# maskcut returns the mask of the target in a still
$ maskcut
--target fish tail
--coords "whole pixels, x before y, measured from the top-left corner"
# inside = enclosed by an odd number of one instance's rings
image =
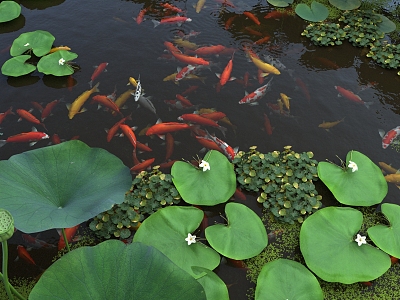
[[[225,134],[227,130],[227,128],[222,126],[219,126],[218,128],[222,133],[224,137],[227,135]]]
[[[6,144],[6,140],[0,140],[0,147],[4,146]]]
[[[152,20],[153,24],[154,24],[154,28],[158,26],[159,24],[160,26],[160,22],[155,20]]]
[[[368,110],[370,106],[371,105],[375,103],[373,102],[364,102],[364,104],[367,108]]]
[[[99,91],[98,87],[100,83],[99,81],[94,87],[94,92],[100,92],[100,89]]]

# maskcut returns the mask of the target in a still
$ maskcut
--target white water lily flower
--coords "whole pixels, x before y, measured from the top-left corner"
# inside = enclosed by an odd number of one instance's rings
[[[356,163],[352,161],[349,161],[348,167],[352,169],[352,172],[354,172],[358,170],[358,167]]]
[[[189,237],[185,238],[185,242],[186,240],[189,246],[190,245],[193,243],[196,243],[196,235],[192,235],[189,233],[188,232],[188,236]]]
[[[203,160],[202,160],[200,164],[199,163],[199,167],[203,168],[203,172],[209,170],[210,170],[210,166],[208,162]]]
[[[64,65],[65,61],[63,58],[60,58],[59,63],[59,65]]]
[[[366,240],[366,236],[362,236],[359,234],[357,234],[357,238],[355,240],[358,244],[358,246],[361,246],[363,244],[367,244]]]

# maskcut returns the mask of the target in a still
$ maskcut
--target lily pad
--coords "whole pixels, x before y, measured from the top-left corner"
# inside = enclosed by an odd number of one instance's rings
[[[28,50],[32,49],[34,54],[39,57],[49,53],[55,39],[55,37],[50,33],[46,31],[41,30],[37,30],[32,32],[22,33],[19,37],[15,39],[11,47],[10,52],[11,56],[17,56],[22,54]]]
[[[323,300],[324,296],[323,292],[316,278],[306,267],[299,263],[291,260],[281,258],[267,263],[263,267],[258,277],[255,293],[255,300],[264,300],[286,299],[307,300],[311,299],[316,300]]]
[[[329,3],[334,6],[341,10],[352,10],[357,8],[361,5],[361,1],[359,0],[329,0]]]
[[[3,75],[16,77],[28,74],[37,69],[34,65],[25,62],[32,57],[29,55],[19,55],[21,56],[14,57],[6,61],[3,65],[1,69],[1,71]]]
[[[93,247],[81,247],[63,256],[48,268],[41,277],[29,295],[29,300],[78,299],[116,300],[137,299],[145,300],[162,299],[191,299],[206,300],[205,293],[201,285],[190,275],[177,266],[158,250],[153,247],[138,243],[126,245],[122,242],[114,240],[110,240]]]
[[[274,6],[279,7],[286,7],[293,3],[293,0],[267,0],[267,2]]]
[[[192,266],[192,270],[197,274],[207,274],[197,279],[197,280],[203,287],[206,294],[207,300],[229,300],[229,295],[227,287],[223,280],[214,272],[205,268],[194,266]]]
[[[141,242],[147,245],[151,245],[158,249],[176,264],[196,278],[202,277],[193,272],[191,266],[197,266],[212,270],[218,266],[220,261],[220,256],[216,251],[200,242],[197,242],[189,245],[185,239],[199,227],[204,215],[203,211],[194,207],[169,206],[161,209],[151,215],[143,222],[134,236],[133,242]]]
[[[186,162],[178,161],[174,163],[171,170],[171,174],[173,177],[173,183],[184,201],[191,204],[212,206],[218,204],[226,202],[234,193],[236,189],[236,177],[233,166],[225,156],[219,152],[214,150],[211,150],[205,155],[204,160],[208,162],[210,166],[210,170],[203,171],[203,168],[198,168]]]
[[[372,227],[367,230],[369,236],[376,246],[390,255],[400,259],[400,221],[399,217],[400,213],[400,206],[395,204],[387,203],[381,204],[381,210],[382,212],[390,223],[390,226],[381,225],[377,225]]]
[[[38,71],[43,73],[47,75],[61,76],[65,76],[73,74],[74,72],[73,68],[67,63],[79,56],[75,53],[64,50],[60,50],[48,55],[42,57],[39,61],[37,67],[38,67]]]
[[[328,8],[324,5],[318,2],[314,1],[311,4],[311,8],[307,5],[303,3],[298,4],[295,9],[296,14],[302,18],[308,21],[315,22],[319,22],[324,20],[328,17],[329,13]]]
[[[368,157],[361,153],[353,150],[346,155],[346,166],[348,166],[350,161],[356,163],[358,170],[353,172],[351,168],[347,167],[343,168],[328,162],[320,162],[318,165],[318,176],[330,190],[338,201],[343,204],[357,206],[369,206],[380,203],[383,200],[387,193],[388,189],[387,183],[379,167],[372,162]]]
[[[307,265],[309,269],[322,279],[329,282],[338,282],[346,284],[351,284],[357,282],[371,281],[379,277],[387,271],[391,264],[390,258],[387,254],[373,246],[368,244],[363,244],[359,246],[355,239],[361,227],[363,219],[362,213],[356,209],[344,207],[328,207],[320,210],[309,216],[304,222],[301,228],[300,235],[300,249]]]
[[[225,256],[236,260],[240,260],[253,257],[261,253],[268,243],[268,239],[265,227],[258,215],[246,206],[238,203],[231,202],[225,205],[225,213],[228,220],[228,225],[219,224],[207,227],[205,231],[206,238],[211,246],[220,253]]]
[[[132,181],[129,168],[124,165],[120,159],[103,149],[97,148],[91,148],[81,141],[75,140],[55,145],[37,149],[15,155],[6,160],[0,161],[0,199],[1,207],[7,210],[13,215],[15,222],[15,227],[26,233],[38,232],[54,228],[68,228],[88,220],[100,213],[110,209],[114,204],[123,202],[125,193],[131,186]]]
[[[378,23],[377,25],[378,29],[384,33],[389,33],[395,30],[396,30],[396,24],[389,19],[385,16],[380,14],[375,14],[381,18],[382,22]]]
[[[0,23],[5,22],[7,22],[17,18],[20,15],[21,11],[21,6],[17,3],[14,1],[2,1],[0,4]]]

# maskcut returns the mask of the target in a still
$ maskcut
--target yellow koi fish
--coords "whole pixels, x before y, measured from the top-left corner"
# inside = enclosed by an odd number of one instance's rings
[[[289,112],[290,110],[290,101],[288,100],[292,99],[285,94],[284,93],[280,93],[281,99],[284,105],[287,109]]]
[[[271,65],[267,63],[266,63],[252,55],[248,55],[250,56],[250,58],[256,67],[263,71],[267,73],[271,73],[279,76],[280,72],[278,69]]]
[[[331,122],[327,122],[323,121],[323,123],[319,124],[318,127],[322,128],[327,130],[328,129],[344,121],[344,117],[343,119],[337,121]]]
[[[115,101],[115,105],[119,107],[120,108],[122,108],[128,99],[132,94],[130,93],[134,93],[135,90],[131,89],[128,89],[128,90],[121,94]],[[116,114],[115,110],[112,114]]]
[[[379,166],[387,173],[389,174],[393,174],[400,173],[400,171],[389,165],[383,162],[379,162]]]
[[[197,2],[195,7],[196,13],[200,13],[201,9],[204,7],[206,0],[198,0],[198,2]]]
[[[277,103],[279,107],[280,113],[280,114],[284,114],[284,110],[283,109],[284,105],[281,99],[277,99]]]
[[[129,81],[127,85],[132,85],[136,88],[138,84],[136,80],[134,79],[136,78],[130,77],[129,76]]]
[[[188,74],[182,79],[180,80],[200,80],[204,85],[206,77],[200,77],[196,75],[192,74]],[[179,81],[175,81],[175,78],[178,73],[174,73],[170,75],[169,75],[162,80],[165,81],[174,81],[175,84],[179,85]]]
[[[53,53],[60,50],[64,50],[68,51],[72,49],[67,46],[58,46],[60,47],[55,47],[50,49],[49,54]]]
[[[69,110],[69,114],[68,115],[69,119],[71,119],[78,113],[84,112],[86,110],[84,109],[81,110],[81,109],[85,102],[87,101],[91,94],[92,94],[99,91],[98,87],[100,83],[98,82],[93,88],[84,92],[79,96],[77,97],[73,103],[67,106]]]
[[[198,45],[187,40],[185,40],[181,38],[176,38],[175,40],[174,38],[174,43],[179,46],[185,48],[192,50],[196,50],[198,47]]]

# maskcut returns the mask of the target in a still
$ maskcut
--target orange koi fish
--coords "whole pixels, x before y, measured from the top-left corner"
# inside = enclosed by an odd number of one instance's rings
[[[52,101],[46,105],[46,106],[42,111],[41,117],[42,123],[51,113],[51,112],[53,109],[58,103],[62,101],[63,100],[54,100]]]
[[[252,13],[247,11],[246,11],[242,13],[244,14],[243,15],[247,16],[250,19],[256,24],[259,25],[261,24],[257,17]]]
[[[101,104],[115,112],[116,112],[122,115],[122,114],[119,109],[119,108],[108,96],[104,95],[97,95],[92,97],[93,102],[97,102]]]
[[[141,9],[137,17],[135,19],[135,17],[133,18],[139,26],[139,24],[141,24],[144,19],[144,17],[147,11],[147,8],[143,8],[142,11]]]
[[[123,118],[112,126],[108,131],[107,134],[107,142],[110,142],[111,140],[116,134],[118,130],[120,125],[122,124],[127,120],[131,120],[131,114],[124,118]]]
[[[270,36],[268,35],[254,42],[254,44],[260,45],[269,41],[270,40]]]
[[[159,5],[163,7],[164,7],[165,10],[168,10],[179,13],[181,13],[185,12],[181,9],[168,3],[160,3]]]
[[[57,51],[64,50],[68,51],[72,49],[67,46],[58,46],[60,47],[55,47],[50,49],[49,54],[53,53]]]
[[[229,81],[235,80],[236,78],[230,76],[232,71],[233,65],[233,54],[232,57],[229,61],[222,73],[223,74],[216,73],[216,75],[220,80],[220,85],[222,86],[226,84]]]
[[[209,62],[199,57],[194,57],[183,54],[181,54],[177,52],[171,52],[172,55],[179,61],[189,65],[209,65]]]
[[[396,173],[394,174],[389,174],[385,176],[385,180],[390,183],[393,183],[397,185],[400,185],[400,173]]]
[[[238,15],[235,15],[231,17],[225,22],[225,28],[226,30],[230,28],[231,28],[232,24],[234,20],[234,19],[238,17]]]
[[[156,134],[157,135],[161,135],[169,132],[173,132],[188,129],[192,128],[191,127],[191,126],[185,123],[171,122],[163,122],[154,125],[149,128],[146,133],[147,136]]]
[[[195,50],[194,52],[196,55],[203,56],[207,56],[214,55],[218,54],[225,49],[225,46],[221,45],[215,45],[213,46],[207,46],[201,47]]]
[[[272,135],[273,131],[273,129],[271,125],[270,121],[267,115],[264,112],[264,127],[268,135]]]
[[[77,225],[69,228],[65,228],[65,233],[68,243],[70,243],[75,235],[80,225],[80,224]],[[64,238],[61,232],[58,246],[58,250],[59,250],[63,249],[66,245]]]
[[[167,161],[171,156],[174,150],[174,139],[171,133],[166,133],[165,137],[166,145],[166,154],[165,161]]]
[[[237,199],[244,201],[246,200],[246,195],[242,192],[240,188],[236,188],[234,195],[234,198]]]
[[[16,111],[17,113],[20,117],[19,121],[23,119],[24,119],[32,123],[43,126],[47,131],[45,124],[41,123],[40,120],[39,120],[29,112],[23,109],[17,109]]]
[[[139,173],[147,168],[149,168],[153,163],[155,160],[155,158],[150,158],[152,159],[148,159],[138,164],[137,164],[130,169],[131,172],[135,173]]]
[[[153,150],[146,144],[144,144],[138,141],[136,141],[137,149],[139,149],[141,151],[148,152],[152,152]]]
[[[323,123],[319,124],[318,127],[321,128],[328,130],[330,128],[337,125],[338,124],[344,121],[344,117],[343,119],[337,121],[331,122],[327,122],[323,121]]]
[[[14,114],[12,111],[12,107],[10,107],[6,112],[0,113],[0,124],[4,121],[5,117],[10,114]]]
[[[18,257],[22,258],[23,259],[28,263],[34,265],[36,265],[35,261],[33,259],[24,246],[20,245],[18,245],[17,248]]]
[[[198,86],[189,86],[185,91],[180,94],[184,96],[191,93],[200,87]]]
[[[179,25],[185,22],[191,22],[192,20],[192,19],[187,17],[181,16],[176,16],[174,17],[170,17],[164,18],[159,21],[153,20],[152,21],[154,25],[154,28],[161,24],[171,24],[178,23],[178,25]]]
[[[179,117],[178,116],[178,120],[185,121],[198,124],[201,125],[210,126],[218,128],[224,135],[227,130],[226,128],[220,125],[214,121],[210,119],[203,117],[197,114],[184,114]]]
[[[104,72],[108,71],[104,68],[106,68],[108,64],[107,62],[103,62],[98,66],[97,67],[93,73],[89,82],[90,88],[92,88],[92,84],[95,79],[103,72]]]
[[[349,100],[356,103],[365,105],[368,109],[373,102],[365,102],[357,95],[350,91],[339,86],[335,86],[335,88],[339,93],[338,97],[339,95],[343,96]]]
[[[136,149],[137,143],[136,136],[132,128],[125,124],[120,124],[119,127],[122,131],[123,133],[128,139],[133,146],[135,150]]]
[[[15,142],[30,142],[30,146],[32,146],[37,143],[36,142],[40,140],[49,138],[49,137],[46,133],[42,132],[37,132],[36,128],[32,126],[32,130],[33,131],[29,132],[22,133],[8,137],[6,140],[0,140],[0,147],[4,146],[6,143]]]
[[[378,163],[379,165],[386,173],[391,174],[395,174],[399,172],[400,172],[400,171],[387,164],[383,162],[380,162]]]

